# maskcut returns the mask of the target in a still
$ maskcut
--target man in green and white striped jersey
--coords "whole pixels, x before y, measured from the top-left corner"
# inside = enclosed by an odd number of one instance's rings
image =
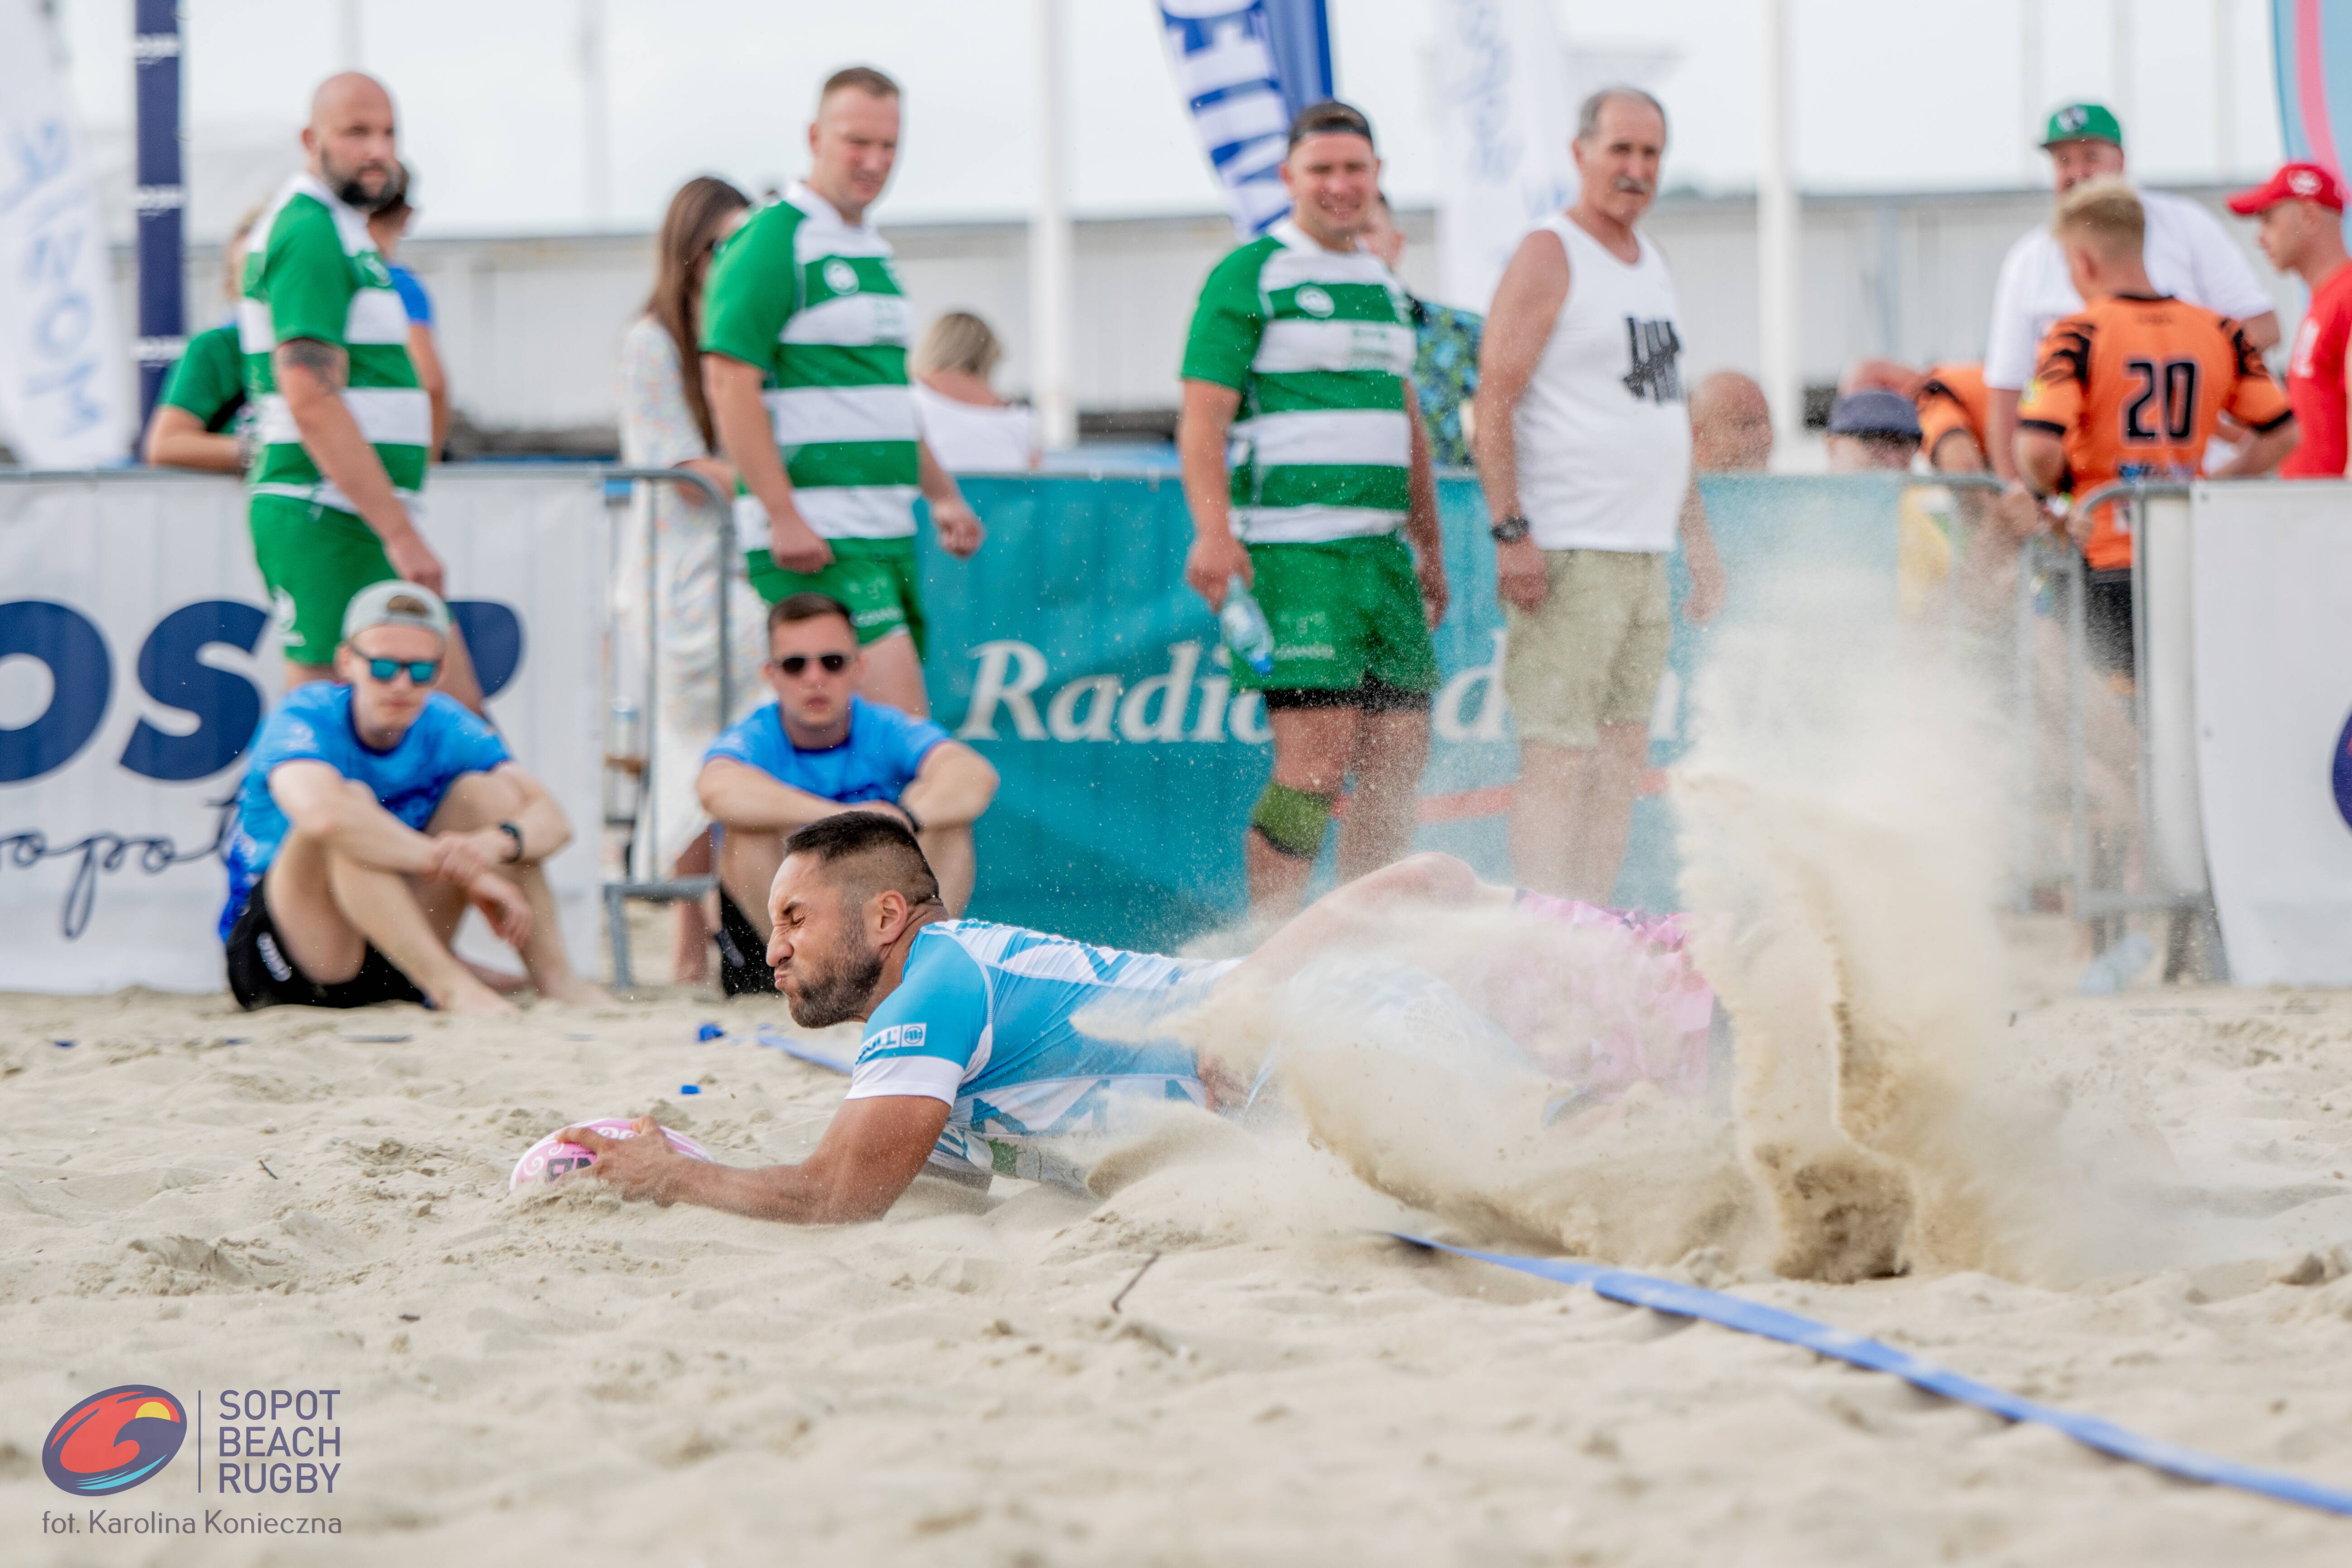
[[[253,404],[261,451],[250,475],[249,523],[261,575],[278,613],[289,686],[330,679],[346,605],[358,591],[375,582],[404,579],[445,593],[443,564],[420,535],[415,522],[429,454],[430,408],[409,356],[407,313],[369,234],[365,215],[398,186],[394,111],[388,92],[369,76],[344,72],[320,84],[302,138],[308,166],[288,182],[257,222],[247,251],[238,323],[248,400]],[[482,701],[462,642],[452,633],[440,688],[478,711]]]
[[[866,661],[862,694],[920,717],[929,713],[921,667],[925,625],[917,581],[913,500],[926,498],[943,548],[959,559],[972,554],[982,539],[980,522],[920,440],[906,363],[912,319],[886,242],[866,216],[891,174],[899,133],[899,89],[883,72],[856,66],[835,73],[824,84],[809,133],[812,170],[777,202],[760,210],[720,248],[707,286],[701,333],[707,397],[722,449],[741,478],[735,521],[752,584],[771,605],[798,592],[821,592],[848,605]]]
[[[1408,296],[1379,258],[1358,245],[1377,218],[1379,165],[1368,121],[1353,107],[1328,101],[1300,111],[1281,174],[1294,202],[1290,216],[1217,265],[1203,288],[1185,350],[1179,443],[1186,494],[1196,530],[1185,576],[1217,608],[1234,577],[1250,585],[1273,632],[1273,669],[1263,677],[1236,661],[1235,687],[1262,690],[1276,746],[1272,778],[1254,808],[1244,848],[1254,916],[1286,918],[1299,906],[1342,784],[1355,782],[1337,854],[1343,882],[1400,858],[1411,845],[1438,670],[1429,634],[1448,602],[1428,443],[1411,378],[1416,344]]]

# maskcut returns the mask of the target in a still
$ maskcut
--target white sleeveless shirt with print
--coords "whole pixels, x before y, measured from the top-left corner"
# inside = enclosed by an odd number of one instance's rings
[[[1622,262],[1566,215],[1555,215],[1538,226],[1558,236],[1567,254],[1570,289],[1515,416],[1520,501],[1536,543],[1542,549],[1661,552],[1673,550],[1691,467],[1691,434],[1680,366],[1681,343],[1674,289],[1664,258],[1644,237],[1635,263]]]

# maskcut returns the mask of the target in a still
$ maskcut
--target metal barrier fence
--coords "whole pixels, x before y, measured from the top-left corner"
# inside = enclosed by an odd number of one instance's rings
[[[2122,918],[2136,912],[2182,911],[2210,921],[2212,909],[2197,817],[2189,705],[2185,511],[2162,529],[2151,529],[2149,501],[2186,500],[2191,490],[2186,483],[2132,481],[2100,486],[2076,500],[2073,513],[2086,516],[2109,504],[2128,509],[2124,526],[2136,541],[2131,573],[2134,638],[2130,691],[2134,822],[2125,826],[2095,824],[2089,712],[2094,689],[2089,647],[2091,574],[2082,552],[2048,534],[2028,542],[2017,584],[2017,740],[2027,792],[2019,802],[2020,912],[2028,909],[2038,873],[2032,848],[2039,661],[2034,656],[2042,585],[2055,587],[2064,652],[2066,858],[2057,869],[2070,914],[2092,925],[2095,951],[2104,952],[2120,931]],[[2142,888],[2124,886],[2135,849],[2143,861]],[[2168,956],[2168,970],[2183,961],[2178,949]]]
[[[1172,475],[973,479],[967,487],[993,533],[976,563],[951,563],[920,542],[935,632],[929,681],[941,721],[1000,765],[1007,784],[982,831],[982,908],[995,919],[1064,923],[1096,939],[1140,946],[1179,942],[1237,911],[1239,833],[1265,768],[1264,713],[1225,681],[1213,621],[1180,579],[1189,527]],[[2137,805],[2152,851],[2147,885],[2128,883],[2102,847],[2103,819],[2125,816],[2105,776],[2095,803],[2088,709],[2107,703],[2088,660],[2082,559],[2052,539],[2025,549],[2011,608],[2020,759],[2014,892],[2060,887],[2076,916],[2109,921],[2133,911],[2206,907],[2192,777],[2184,795],[2172,700],[2188,637],[2179,598],[2181,486],[2123,489],[2145,545],[2135,572],[2140,665],[2130,717],[2140,731]],[[440,470],[425,521],[457,587],[510,600],[543,649],[503,703],[532,732],[530,764],[593,803],[614,687],[578,680],[576,658],[609,645],[610,551],[585,560],[583,523],[661,484],[709,502],[726,584],[740,571],[723,494],[690,471],[561,464],[480,464]],[[15,598],[80,605],[115,647],[136,646],[188,599],[259,605],[235,481],[142,471],[1,476],[25,521]],[[1450,475],[1440,488],[1455,607],[1436,637],[1444,675],[1421,842],[1464,855],[1490,875],[1508,874],[1502,830],[1516,768],[1498,699],[1500,628],[1482,499],[1474,481]],[[1708,478],[1703,481],[1736,585],[1765,565],[1860,564],[1894,584],[1904,495],[1940,488],[1968,501],[1951,513],[1981,527],[1995,483],[1986,475]],[[113,761],[140,714],[119,701],[76,769],[100,768],[110,829],[159,823],[166,798]],[[1642,800],[1620,901],[1663,908],[1675,895],[1671,808],[1653,795]],[[626,902],[701,897],[712,880],[645,874],[589,875],[580,894],[603,904],[617,982],[629,984]],[[651,535],[625,568],[644,574],[647,593],[643,706],[650,729],[660,721],[659,648],[668,626]],[[198,677],[170,697],[210,731],[250,726],[220,704],[245,684]],[[91,786],[58,791],[21,826],[66,843]],[[2036,769],[2063,777],[2063,826],[2035,838]],[[1670,767],[1681,753],[1683,718],[1672,694],[1662,700],[1653,766]],[[1679,635],[1671,686],[1686,691],[1707,638]],[[1973,631],[1998,636],[1998,592],[1964,606]],[[714,615],[725,649],[742,616],[723,590]],[[724,657],[714,675],[730,717],[742,679]],[[1963,574],[1941,584],[1958,632]],[[125,496],[85,517],[74,495]],[[2051,721],[2036,734],[2036,701],[2051,704]],[[566,805],[583,826],[603,811]],[[255,671],[264,702],[276,681]]]
[[[979,650],[1006,647],[1010,637],[1044,644],[1040,625],[1093,624],[1081,641],[1101,647],[1149,646],[1192,634],[1213,652],[1215,633],[1189,634],[1182,628],[1181,605],[1149,626],[1131,623],[1134,612],[1118,603],[1140,580],[1169,576],[1181,555],[1144,543],[1181,521],[1181,504],[1170,475],[1102,474],[1042,479],[975,479],[973,496],[995,531],[977,570],[948,566],[925,544],[926,577],[935,584],[934,618],[953,621],[956,636],[939,636],[929,680],[942,721],[954,729],[1003,686],[1008,669],[1016,682],[1022,657],[1049,662],[1023,648],[1002,671]],[[2111,922],[2127,911],[2200,907],[2201,892],[2129,891],[2103,877],[2094,831],[2087,717],[2091,702],[2084,573],[2081,555],[2053,535],[2013,546],[2018,576],[2011,613],[2017,764],[2011,881],[2015,907],[2031,909],[2038,889],[2063,889],[2066,907],[2080,919]],[[1943,576],[1941,617],[1955,652],[1970,627],[1985,632],[1985,605],[1963,605],[1980,531],[1998,526],[1986,506],[2004,487],[1990,474],[1880,475],[1707,479],[1711,503],[1734,513],[1768,514],[1762,532],[1746,530],[1751,559],[1768,559],[1790,528],[1811,539],[1878,537],[1887,568],[1895,564],[1894,541],[1906,499],[1939,489],[1975,502],[1955,508],[1951,541],[1954,561]],[[1442,658],[1453,679],[1485,653],[1485,642],[1500,625],[1492,599],[1492,556],[1484,547],[1484,503],[1474,482],[1456,475],[1442,486],[1449,568],[1461,608],[1440,638]],[[1507,755],[1473,763],[1478,747],[1456,745],[1454,763],[1435,761],[1426,787],[1441,815],[1424,814],[1429,841],[1486,861],[1500,849],[1499,834],[1480,835],[1475,818],[1507,809]],[[2037,828],[2037,795],[2043,755],[2035,707],[2042,694],[2042,645],[2054,618],[2063,640],[2064,816],[2067,826],[2060,853],[2049,855]],[[700,897],[714,884],[709,878],[614,881],[604,889],[616,983],[629,984],[625,903],[633,899],[665,900]],[[1622,897],[1647,903],[1673,897],[1672,851],[1643,853],[1672,835],[1658,820],[1659,806],[1645,802]],[[1008,861],[1067,852],[1067,840],[1025,834],[984,847],[982,900],[1003,919],[1050,919],[989,889]],[[1222,805],[1235,791],[1221,767],[1204,773],[1142,772],[1135,785],[1175,806],[1171,788]],[[1052,771],[1055,798],[1041,809],[1069,827],[1069,808],[1097,809],[1067,791],[1072,763],[1108,781],[1120,771],[1080,747]],[[1003,767],[1031,735],[1008,733],[1008,713],[982,711],[972,722],[984,750]],[[1095,924],[1083,887],[1065,879],[1052,889],[1055,909],[1082,925]],[[1457,721],[1474,710],[1459,700],[1451,706],[1460,742],[1504,742],[1500,724]],[[604,470],[612,481],[701,481],[668,471]],[[2137,507],[2147,497],[2181,494],[2179,488],[2137,486],[2116,492]],[[1662,734],[1653,763],[1669,766],[1679,752],[1680,741]],[[1049,554],[1039,557],[1022,531],[1034,527],[1054,537]],[[1000,811],[1019,807],[1017,781],[1010,773]],[[651,682],[646,699],[646,730],[659,724]],[[1126,941],[1171,940],[1171,933],[1129,931]],[[2168,634],[2161,628],[2138,638],[2142,655]],[[1113,562],[1124,568],[1118,588],[1102,573]],[[2143,763],[2137,770],[2144,795],[2154,771]],[[1232,722],[1235,740],[1248,725],[1238,715]],[[1216,825],[1204,818],[1195,827],[1213,837]],[[736,560],[730,534],[721,541],[726,555]],[[2045,613],[2043,589],[2055,590],[2055,600]],[[1107,863],[1086,879],[1118,871]],[[1678,667],[1690,662],[1678,637]],[[969,605],[975,597],[987,606],[975,615]],[[976,658],[980,672],[957,666]],[[1066,489],[1085,493],[1056,500]],[[1844,513],[1843,521],[1811,514]],[[1507,742],[1485,749],[1508,753]],[[2142,820],[2154,808],[2143,799]],[[1011,549],[1020,564],[1002,559]]]
[[[653,742],[659,717],[661,632],[658,558],[659,540],[649,505],[644,558],[646,634],[644,701],[637,732],[647,740],[632,811],[627,819],[632,842],[623,849],[624,875],[603,885],[603,899],[613,983],[623,990],[635,986],[626,908],[629,900],[666,902],[702,899],[717,887],[717,877],[633,879],[627,872],[638,834],[649,830],[656,797]],[[743,570],[740,552],[736,550],[729,499],[709,480],[689,469],[613,468],[598,470],[610,504],[634,500],[637,486],[670,483],[707,498],[718,516],[719,569],[715,575],[718,708],[722,727],[734,710],[730,606],[731,580]],[[605,768],[625,767],[630,759],[614,753],[610,724],[616,694],[608,685],[615,672],[610,660],[606,665],[608,687],[599,710],[607,716]],[[607,826],[619,824],[607,813]]]

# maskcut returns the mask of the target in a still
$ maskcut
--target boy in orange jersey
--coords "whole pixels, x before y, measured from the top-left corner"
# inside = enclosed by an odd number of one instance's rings
[[[2116,479],[2180,480],[2200,476],[2202,454],[2224,412],[2247,427],[2251,437],[2213,478],[2246,478],[2268,472],[2294,447],[2298,436],[2289,401],[2236,322],[2154,290],[2144,265],[2145,214],[2137,195],[2120,182],[2099,180],[2069,192],[2052,227],[2085,309],[2055,323],[2039,347],[2035,375],[2021,395],[2014,454],[2021,479],[2040,496],[2081,495]],[[2092,518],[2076,510],[2067,525],[2090,570],[2086,605],[2091,659],[2098,668],[2128,682],[2136,670],[2131,589],[2132,540],[2112,505]]]

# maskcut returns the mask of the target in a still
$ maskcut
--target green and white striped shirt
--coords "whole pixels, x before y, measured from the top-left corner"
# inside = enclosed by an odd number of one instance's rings
[[[804,183],[795,183],[781,200],[759,211],[720,248],[707,288],[702,348],[761,368],[776,443],[801,515],[822,538],[893,539],[914,534],[912,506],[918,493],[918,424],[906,365],[912,315],[891,262],[891,247],[870,224],[851,225]],[[758,504],[744,497],[737,505],[739,537],[746,550],[767,548],[767,518]]]
[[[1232,428],[1231,499],[1237,536],[1250,543],[1313,542],[1393,532],[1403,523],[1408,509],[1412,433],[1404,398],[1416,349],[1407,295],[1381,260],[1369,253],[1328,251],[1286,218],[1261,238],[1234,249],[1208,277],[1192,321],[1181,374],[1240,392],[1240,414]]]
[[[345,349],[349,364],[343,400],[404,503],[413,504],[423,482],[431,437],[431,411],[408,353],[408,315],[369,233],[364,216],[339,199],[316,177],[304,172],[291,178],[257,224],[246,263],[237,324],[247,386],[263,449],[249,479],[254,492],[291,496],[349,512],[354,510],[349,497],[323,476],[304,447],[286,401],[276,386],[272,353],[279,342],[306,338]]]

